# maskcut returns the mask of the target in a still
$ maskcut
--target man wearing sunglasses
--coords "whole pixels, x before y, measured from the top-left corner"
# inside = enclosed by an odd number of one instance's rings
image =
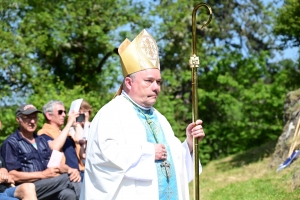
[[[24,183],[34,183],[37,197],[37,199],[42,200],[58,199],[71,200],[77,199],[74,186],[71,183],[67,174],[62,174],[62,171],[57,167],[48,168],[47,165],[52,152],[46,140],[35,133],[37,127],[38,113],[42,113],[31,104],[26,104],[19,107],[16,112],[16,120],[19,126],[17,130],[6,139],[1,146],[1,155],[6,163],[6,167],[14,182],[18,185]]]
[[[64,155],[62,162],[64,166],[64,170],[69,174],[71,181],[76,183],[81,181],[81,177],[79,167],[79,160],[77,155],[75,142],[73,140],[69,135],[69,132],[72,125],[76,124],[76,118],[80,114],[74,112],[70,114],[68,122],[62,131],[61,129],[64,124],[66,113],[64,105],[61,101],[52,100],[43,106],[43,112],[46,122],[43,126],[41,130],[38,131],[38,135],[40,135],[47,140],[51,149],[61,151],[65,154]]]

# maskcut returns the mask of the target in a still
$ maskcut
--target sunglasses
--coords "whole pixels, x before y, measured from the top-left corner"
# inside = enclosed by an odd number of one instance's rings
[[[61,115],[62,115],[62,113],[66,114],[66,111],[64,110],[58,110],[58,114]]]

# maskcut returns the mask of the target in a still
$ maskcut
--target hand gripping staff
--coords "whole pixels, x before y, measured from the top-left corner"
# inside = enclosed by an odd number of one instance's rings
[[[198,118],[198,91],[197,93],[198,87],[197,70],[200,64],[199,57],[197,57],[196,52],[196,14],[198,9],[203,6],[207,8],[209,12],[210,16],[208,21],[203,25],[202,25],[201,29],[207,26],[210,22],[212,18],[212,10],[210,6],[208,4],[204,3],[199,3],[201,4],[196,5],[193,11],[192,16],[192,55],[190,58],[189,62],[192,72],[192,121],[195,122]],[[194,138],[193,142],[194,170],[194,200],[199,200],[200,198],[199,177],[199,159],[198,144],[198,140]]]

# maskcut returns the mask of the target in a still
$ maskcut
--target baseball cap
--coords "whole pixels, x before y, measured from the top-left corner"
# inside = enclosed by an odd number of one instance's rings
[[[42,113],[41,111],[36,109],[36,107],[31,104],[25,104],[23,105],[22,105],[18,108],[16,112],[16,116],[27,115],[29,115],[33,113]]]

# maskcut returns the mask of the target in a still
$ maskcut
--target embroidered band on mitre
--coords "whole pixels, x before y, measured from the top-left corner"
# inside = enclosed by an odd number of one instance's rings
[[[156,42],[152,36],[144,29],[139,34],[132,42],[126,38],[119,47],[118,52],[121,60],[123,76],[124,78],[129,75],[133,73],[147,69],[151,69],[152,68],[156,69],[160,69],[160,64],[159,59],[158,48]],[[118,91],[115,96],[121,94],[122,88],[122,84]]]

